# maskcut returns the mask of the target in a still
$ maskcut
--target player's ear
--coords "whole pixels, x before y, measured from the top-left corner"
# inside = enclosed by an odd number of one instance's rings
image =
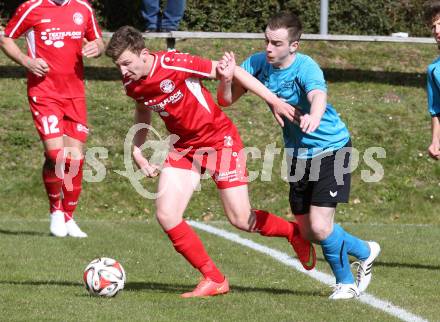
[[[296,52],[298,50],[299,46],[299,41],[293,41],[289,46],[289,50],[290,54],[292,54]]]
[[[141,58],[145,63],[149,54],[149,52],[147,48],[145,48],[141,50],[140,55]]]

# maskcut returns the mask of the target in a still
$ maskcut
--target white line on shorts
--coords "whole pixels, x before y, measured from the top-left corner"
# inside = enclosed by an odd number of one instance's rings
[[[330,275],[317,270],[307,271],[304,269],[298,260],[291,257],[286,253],[276,250],[241,237],[237,234],[233,233],[202,223],[191,220],[187,222],[194,227],[209,233],[247,247],[259,252],[267,255],[282,263],[295,269],[311,277],[312,278],[330,286],[334,284],[334,278]],[[387,313],[404,321],[413,322],[429,322],[421,317],[413,314],[399,307],[394,305],[390,302],[379,299],[367,293],[363,293],[359,298],[360,301],[382,311]]]

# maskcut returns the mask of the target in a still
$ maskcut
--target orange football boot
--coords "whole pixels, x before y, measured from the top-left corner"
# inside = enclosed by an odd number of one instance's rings
[[[297,256],[303,267],[307,270],[311,270],[315,267],[316,263],[316,254],[314,246],[311,242],[303,238],[300,234],[297,234],[288,239],[293,248]]]
[[[208,277],[202,280],[196,287],[193,291],[184,293],[180,296],[183,298],[202,297],[213,296],[228,293],[229,291],[229,284],[227,279],[225,278],[223,282],[219,283],[214,282]]]

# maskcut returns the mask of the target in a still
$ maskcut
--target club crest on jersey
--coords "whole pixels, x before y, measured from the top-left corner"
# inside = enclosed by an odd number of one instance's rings
[[[172,92],[175,88],[175,86],[174,82],[168,79],[164,79],[160,84],[160,90],[161,88],[162,92],[167,93],[167,94]]]
[[[84,21],[83,15],[81,13],[77,12],[73,14],[73,20],[76,25],[82,25]]]

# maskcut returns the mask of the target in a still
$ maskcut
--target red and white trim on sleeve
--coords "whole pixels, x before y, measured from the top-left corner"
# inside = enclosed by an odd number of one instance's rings
[[[9,34],[6,34],[7,37],[12,38],[17,30],[23,22],[25,19],[32,11],[33,10],[42,4],[43,0],[40,0],[35,3],[36,4],[31,5],[21,17],[17,24],[15,26]]]
[[[198,74],[205,77],[210,77],[210,73],[205,73],[192,69],[181,67],[169,65],[166,64],[166,60],[170,58],[165,56],[167,55],[163,55],[161,58],[161,66],[166,69],[170,69],[180,71],[196,74]]]

